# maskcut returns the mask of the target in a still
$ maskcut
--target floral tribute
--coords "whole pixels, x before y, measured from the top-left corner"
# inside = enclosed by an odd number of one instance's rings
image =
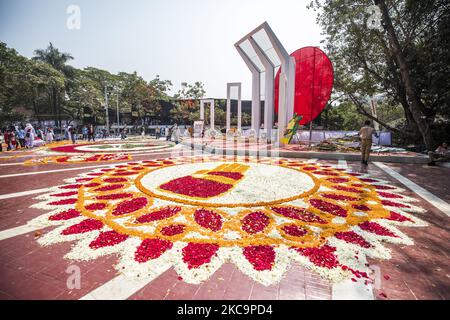
[[[142,143],[132,142],[103,142],[99,143],[86,143],[74,144],[50,145],[46,151],[54,152],[71,153],[115,153],[117,152],[122,153],[126,152],[151,151],[167,148],[172,146],[171,144],[157,143],[150,143],[146,142]]]
[[[112,162],[127,161],[132,160],[132,156],[129,154],[116,153],[114,154],[84,154],[78,155],[60,156],[56,156],[48,157],[37,159],[31,159],[24,162],[24,165],[37,165],[53,163],[60,164],[88,163],[97,162]]]
[[[64,258],[75,260],[91,260],[103,255],[117,254],[119,259],[115,269],[129,277],[154,279],[172,266],[183,280],[189,283],[200,283],[206,280],[227,261],[234,263],[243,273],[266,286],[279,282],[293,262],[297,262],[335,283],[348,279],[369,283],[367,258],[390,259],[390,251],[383,243],[410,245],[414,242],[396,227],[423,227],[427,224],[416,216],[425,211],[416,205],[416,199],[404,195],[404,190],[367,174],[353,172],[319,164],[287,159],[202,156],[141,161],[98,169],[67,180],[65,185],[54,187],[48,193],[37,197],[40,201],[32,206],[48,212],[28,222],[31,226],[56,227],[36,240],[45,247],[63,241],[74,241],[74,245]]]

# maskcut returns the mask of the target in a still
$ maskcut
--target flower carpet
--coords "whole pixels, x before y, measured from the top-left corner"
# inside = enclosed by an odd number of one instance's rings
[[[101,162],[110,162],[127,161],[132,160],[132,156],[129,154],[116,153],[114,154],[82,154],[78,155],[58,156],[54,156],[35,159],[30,159],[25,161],[24,165],[28,166],[41,165],[52,163],[61,164],[90,163]]]
[[[99,169],[68,179],[65,185],[54,187],[47,193],[38,197],[39,201],[31,206],[47,212],[27,223],[31,226],[56,227],[37,239],[40,245],[47,246],[66,241],[74,243],[65,258],[72,260],[92,260],[104,255],[116,254],[120,257],[115,269],[131,278],[156,278],[172,266],[184,282],[196,284],[205,281],[226,262],[232,262],[245,274],[261,284],[270,285],[280,281],[292,262],[297,262],[333,282],[349,279],[369,284],[367,257],[378,259],[390,259],[390,252],[385,243],[410,245],[414,242],[397,227],[425,227],[426,223],[416,216],[425,211],[416,204],[417,200],[404,194],[404,190],[380,179],[322,164],[304,162],[292,159],[221,157],[208,156],[147,160]]]
[[[48,151],[68,153],[113,153],[117,152],[121,153],[126,152],[154,151],[168,148],[172,146],[171,144],[154,143],[144,142],[123,142],[105,141],[107,142],[95,143],[89,143],[62,145],[49,147]]]

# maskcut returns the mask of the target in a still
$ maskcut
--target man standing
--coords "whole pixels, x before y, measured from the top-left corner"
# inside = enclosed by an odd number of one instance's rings
[[[359,132],[359,136],[361,141],[361,144],[362,164],[367,165],[368,165],[368,161],[370,154],[372,143],[372,135],[378,136],[375,130],[371,125],[371,124],[370,120],[366,120],[365,125],[361,128]]]
[[[156,140],[159,140],[160,136],[160,128],[157,126],[155,130],[155,134]]]
[[[172,139],[175,143],[176,144],[180,143],[179,142],[179,138],[181,134],[181,132],[177,124],[175,123],[174,127],[173,125],[171,136],[172,134]]]
[[[94,128],[92,124],[90,124],[88,130],[88,142],[92,141],[90,140],[92,139],[95,143],[95,132]]]
[[[88,136],[88,130],[87,126],[83,126],[82,131],[82,138],[83,140],[87,140]]]

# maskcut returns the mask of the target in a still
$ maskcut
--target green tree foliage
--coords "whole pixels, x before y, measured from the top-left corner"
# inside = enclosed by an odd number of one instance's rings
[[[385,127],[414,142],[420,139],[429,150],[435,145],[435,129],[440,118],[448,119],[450,112],[449,102],[450,88],[449,76],[450,46],[450,4],[445,0],[436,0],[424,1],[418,0],[388,1],[380,0],[373,1],[365,0],[326,0],[322,1],[312,1],[309,7],[317,11],[317,21],[322,27],[325,38],[325,50],[332,60],[335,71],[335,87],[334,96],[340,96],[339,102],[345,101],[353,103],[357,111],[369,118],[374,118],[368,110],[368,98],[375,94],[385,95],[387,104],[401,107],[403,111],[404,126],[393,127],[379,119],[374,119]],[[367,9],[372,5],[376,5],[380,13],[381,28],[377,30],[368,28],[367,23],[373,13]]]

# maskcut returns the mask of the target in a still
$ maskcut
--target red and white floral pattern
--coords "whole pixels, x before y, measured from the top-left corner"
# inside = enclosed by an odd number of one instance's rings
[[[28,223],[34,226],[56,226],[38,239],[40,244],[45,246],[64,241],[77,241],[65,258],[77,260],[88,260],[114,253],[120,256],[116,269],[130,277],[145,277],[154,278],[173,266],[183,280],[189,283],[199,283],[207,279],[226,261],[230,261],[251,278],[265,285],[273,284],[280,280],[292,262],[296,261],[315,271],[323,277],[335,282],[350,278],[367,282],[367,257],[387,260],[390,256],[390,250],[384,246],[384,242],[409,245],[414,242],[396,226],[427,226],[416,215],[424,211],[415,204],[416,200],[402,194],[404,190],[379,179],[373,179],[367,174],[349,172],[326,166],[285,159],[270,159],[202,157],[172,159],[163,159],[131,163],[93,171],[67,180],[67,185],[55,187],[46,194],[38,197],[40,202],[32,206],[49,211]],[[186,186],[182,177],[205,180],[195,194],[185,195]],[[263,173],[268,171],[292,173],[282,179],[273,179]],[[227,189],[213,192],[205,181],[212,182],[211,188],[217,187],[217,183],[228,184]],[[146,176],[152,177],[152,186],[145,185]]]

